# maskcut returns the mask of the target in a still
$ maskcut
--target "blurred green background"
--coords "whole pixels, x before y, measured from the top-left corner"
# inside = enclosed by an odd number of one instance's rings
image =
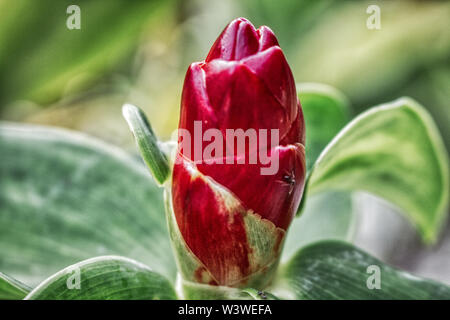
[[[256,26],[267,25],[275,32],[291,66],[296,82],[318,82],[335,86],[350,99],[354,116],[372,106],[406,95],[414,98],[427,108],[437,123],[448,150],[450,146],[450,1],[396,1],[266,0],[94,0],[0,0],[0,120],[34,123],[64,127],[85,132],[134,152],[134,142],[121,113],[121,107],[125,102],[137,105],[146,112],[157,134],[166,140],[177,127],[182,86],[185,72],[191,62],[203,60],[215,39],[230,20],[240,16],[248,18]],[[418,273],[450,283],[450,274],[443,272],[450,267],[450,229],[434,249],[424,248],[409,225],[373,199],[364,199],[364,207],[381,211],[376,222],[362,216],[362,231],[367,237],[357,236],[357,243],[379,257]],[[81,9],[81,30],[70,30],[66,27],[67,7],[76,3]],[[370,30],[365,26],[369,15],[365,10],[374,3],[381,8],[381,30]],[[389,231],[392,237],[380,236],[381,230],[363,228],[368,223]],[[392,252],[392,243],[403,247],[401,256]],[[431,263],[435,256],[442,260]]]
[[[291,66],[297,82],[320,82],[332,85],[344,92],[350,99],[355,114],[373,105],[388,101],[403,95],[410,95],[428,108],[437,122],[448,148],[450,144],[450,113],[448,104],[450,95],[450,3],[446,1],[375,1],[285,0],[281,1],[259,0],[168,0],[129,1],[125,0],[67,1],[0,0],[0,119],[56,125],[84,131],[116,144],[130,148],[134,145],[119,108],[125,102],[133,103],[146,110],[158,135],[168,138],[177,125],[181,91],[185,72],[190,62],[203,60],[211,44],[229,21],[240,16],[249,18],[256,26],[267,25],[274,30]],[[67,8],[72,3],[81,7],[81,30],[69,30],[66,26]],[[366,26],[367,6],[377,4],[381,10],[381,30],[369,30]]]

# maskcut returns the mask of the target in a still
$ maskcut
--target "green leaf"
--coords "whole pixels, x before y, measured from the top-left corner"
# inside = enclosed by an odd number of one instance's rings
[[[316,83],[300,83],[296,85],[299,99],[301,104],[305,120],[306,132],[306,151],[307,169],[309,171],[323,149],[344,126],[350,119],[350,104],[346,97],[339,91],[334,88],[327,85]]]
[[[47,127],[0,123],[0,270],[17,279],[33,286],[64,267],[82,260],[100,255],[120,255],[139,260],[170,279],[175,279],[176,269],[169,241],[163,206],[162,190],[156,186],[143,164],[120,149],[84,135],[70,131]]]
[[[351,241],[353,235],[355,226],[351,195],[349,192],[335,192],[331,191],[313,195],[306,202],[306,206],[301,216],[295,218],[289,228],[287,234],[282,255],[282,261],[286,261],[296,253],[299,248],[316,241],[330,239]]]
[[[348,100],[340,91],[328,85],[316,83],[300,83],[296,85],[299,99],[301,104],[305,120],[306,132],[306,157],[308,176],[313,165],[324,148],[345,125],[350,119],[349,113],[350,107]],[[297,217],[304,211],[307,198],[303,197],[300,205],[297,211]]]
[[[430,280],[420,278],[403,271],[397,270],[388,266],[348,243],[336,241],[323,241],[308,246],[298,251],[288,264],[282,267],[278,281],[269,290],[279,297],[287,299],[358,299],[362,300],[369,299],[450,299],[450,287]],[[376,288],[376,275],[380,276],[380,289]]]
[[[23,299],[31,290],[31,288],[20,282],[0,272],[0,300],[16,300]]]
[[[130,104],[125,104],[123,107],[123,115],[127,122],[134,136],[140,152],[145,162],[150,169],[153,176],[158,183],[162,185],[168,178],[170,171],[168,161],[165,155],[158,145],[158,141],[145,114],[138,108]]]
[[[149,268],[142,264],[127,258],[110,256],[103,256],[86,260],[70,266],[53,275],[38,286],[24,298],[27,300],[138,300],[172,300],[177,298],[174,289],[169,281],[159,274],[154,272]]]
[[[403,210],[406,215],[417,227],[427,243],[435,241],[445,215],[445,209],[448,203],[449,187],[448,159],[442,140],[431,118],[425,110],[410,98],[402,98],[393,102],[373,108],[357,117],[338,134],[322,153],[313,168],[307,186],[309,195],[328,190],[362,190],[372,193],[389,201]]]

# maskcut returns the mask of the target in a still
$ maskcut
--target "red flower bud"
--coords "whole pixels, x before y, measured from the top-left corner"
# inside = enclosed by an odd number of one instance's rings
[[[230,23],[213,45],[205,61],[191,64],[187,72],[183,90],[179,128],[187,132],[188,136],[179,133],[179,145],[173,172],[172,183],[171,209],[176,223],[172,224],[179,236],[175,245],[182,274],[186,280],[217,285],[236,286],[261,286],[266,285],[277,266],[285,234],[298,208],[302,196],[305,176],[304,133],[304,119],[297,96],[292,73],[272,31],[264,26],[257,29],[246,19],[240,18]],[[229,129],[250,133],[244,136],[247,148],[238,145],[236,136],[228,135]],[[211,155],[204,157],[209,142],[217,142],[219,135],[223,140]],[[270,174],[263,174],[263,169],[274,163],[262,162],[263,155],[277,162]],[[202,133],[212,129],[215,138],[198,136],[200,124]],[[184,246],[188,253],[180,253],[180,246]],[[276,134],[279,140],[271,144]],[[249,161],[253,155],[256,162]],[[252,136],[249,129],[257,134]],[[185,262],[188,255],[190,263]]]

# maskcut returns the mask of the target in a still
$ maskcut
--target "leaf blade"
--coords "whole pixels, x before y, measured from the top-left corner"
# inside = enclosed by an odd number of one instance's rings
[[[141,155],[151,172],[156,181],[161,185],[167,180],[170,170],[168,161],[165,155],[158,145],[158,141],[146,116],[145,115],[142,110],[130,104],[125,104],[123,107],[123,115],[127,122],[134,136]]]
[[[394,102],[376,107],[358,116],[338,134],[322,153],[314,165],[308,184],[308,191],[312,194],[331,189],[352,191],[361,190],[369,192],[386,199],[403,210],[420,231],[424,240],[429,243],[435,241],[441,223],[445,216],[445,208],[448,203],[449,184],[448,177],[448,161],[442,140],[432,120],[425,110],[410,98],[400,98]]]
[[[19,280],[31,285],[35,285],[63,267],[100,254],[122,255],[141,260],[155,270],[171,279],[175,279],[176,269],[167,232],[161,189],[156,186],[142,163],[120,149],[79,133],[48,127],[0,123],[0,130],[0,191],[0,270]]]
[[[343,93],[332,87],[324,84],[316,83],[297,83],[297,94],[302,107],[305,120],[306,132],[306,153],[307,171],[306,185],[303,194],[307,193],[308,182],[310,173],[313,165],[324,148],[345,125],[350,119],[350,103]],[[304,210],[308,210],[306,203],[307,197],[303,196],[297,212],[295,216],[300,216]]]
[[[450,299],[450,286],[414,276],[406,272],[392,268],[361,250],[348,243],[330,240],[315,243],[300,249],[294,257],[283,267],[279,280],[270,291],[279,297],[290,299],[318,299],[323,300],[346,299],[356,299],[360,300],[377,299]],[[369,289],[367,284],[372,273],[368,267],[377,266],[380,271],[380,289]]]
[[[176,299],[176,294],[170,282],[162,276],[154,272],[146,266],[128,258],[111,256],[102,256],[83,261],[62,270],[52,276],[43,282],[26,296],[24,300],[102,300],[106,299],[111,300],[136,300],[134,299],[171,300]],[[79,288],[75,287],[77,280],[70,279],[75,276],[78,271],[79,279]],[[69,287],[68,283],[73,284],[74,287]]]
[[[23,299],[31,290],[31,288],[17,280],[14,279],[1,272],[0,273],[0,300],[14,300]]]
[[[323,149],[344,126],[350,119],[350,104],[347,98],[338,90],[328,85],[317,83],[298,83],[296,86],[298,95],[302,108],[305,120],[306,132],[306,145],[307,169],[309,171]]]

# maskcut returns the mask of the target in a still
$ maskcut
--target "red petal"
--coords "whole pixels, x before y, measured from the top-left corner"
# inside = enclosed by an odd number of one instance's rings
[[[206,87],[211,106],[218,120],[217,128],[223,132],[225,137],[225,129],[242,129],[245,131],[250,128],[257,130],[262,129],[279,129],[280,138],[284,136],[290,128],[291,124],[288,117],[286,110],[274,96],[266,84],[253,72],[245,65],[238,62],[227,62],[220,60],[213,60],[204,67],[206,78]]]
[[[259,37],[253,25],[247,20],[243,18],[239,18],[234,20],[227,26],[213,45],[205,61],[208,62],[214,59],[218,59],[218,58],[229,61],[234,60],[238,60],[251,55],[257,52],[259,47]]]
[[[300,102],[297,102],[297,107],[298,111],[297,116],[289,131],[284,138],[280,139],[280,145],[285,145],[298,143],[298,142],[305,146],[305,128],[304,117]]]
[[[257,31],[258,34],[260,38],[259,42],[260,42],[259,52],[267,49],[273,46],[279,46],[278,42],[275,35],[271,29],[269,27],[265,26],[261,26]]]
[[[182,95],[180,116],[179,129],[185,129],[191,134],[190,151],[184,153],[190,155],[190,160],[194,154],[194,121],[201,121],[205,131],[208,128],[217,126],[215,111],[211,108],[205,85],[205,74],[203,69],[204,63],[197,63],[199,62],[191,64],[187,72],[184,83]],[[180,141],[180,136],[178,140]]]
[[[295,83],[291,70],[280,47],[276,46],[254,55],[243,60],[242,62],[252,70],[265,84],[270,90],[273,95],[286,110],[290,121],[292,123],[297,115],[297,99]]]
[[[181,110],[179,127],[182,128],[189,129],[193,128],[193,120],[215,120],[215,115],[213,110],[210,105],[206,90],[205,79],[205,74],[202,67],[205,64],[196,62],[198,63],[192,63],[188,69],[185,79],[183,87],[181,106]]]
[[[212,181],[198,172],[194,165],[185,159],[179,158],[179,163],[174,165],[172,193],[173,207],[178,226],[185,241],[191,250],[211,274],[219,285],[229,284],[248,276],[250,264],[248,259],[250,251],[247,240],[242,214],[245,210],[239,202],[219,186],[214,186]],[[198,281],[202,280],[200,276]]]
[[[262,175],[260,169],[267,166],[261,165],[259,161],[255,164],[198,164],[197,169],[205,175],[209,176],[232,192],[242,203],[246,209],[250,209],[265,218],[273,222],[276,226],[286,230],[295,214],[302,196],[306,171],[304,149],[303,145],[278,146],[272,150],[279,159],[279,169],[277,173],[273,175]]]

